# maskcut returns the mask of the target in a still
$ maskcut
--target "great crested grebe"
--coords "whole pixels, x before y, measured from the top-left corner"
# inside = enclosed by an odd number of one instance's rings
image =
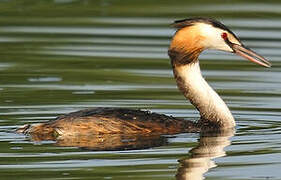
[[[197,122],[188,121],[145,111],[119,108],[96,108],[83,110],[60,116],[57,119],[43,123],[32,125],[26,125],[18,129],[17,132],[26,133],[40,137],[51,136],[51,137],[75,135],[104,134],[171,134],[183,132],[190,132],[199,131],[203,129],[223,129],[232,128],[236,125],[234,119],[230,111],[224,102],[219,96],[208,84],[204,79],[201,74],[198,57],[203,50],[208,49],[214,49],[234,53],[265,67],[270,67],[271,65],[266,59],[244,46],[234,33],[221,23],[213,19],[205,18],[192,18],[176,21],[172,24],[177,30],[172,39],[169,47],[168,54],[171,60],[174,75],[179,89],[183,94],[198,110],[201,116],[200,120]]]

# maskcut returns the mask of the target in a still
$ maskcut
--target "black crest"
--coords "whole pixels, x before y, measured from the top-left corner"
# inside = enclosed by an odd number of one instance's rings
[[[240,41],[238,37],[236,37],[236,35],[223,24],[220,22],[216,20],[211,18],[196,17],[194,18],[189,18],[181,20],[179,20],[175,21],[172,25],[172,27],[174,27],[178,29],[181,29],[185,27],[191,26],[197,23],[203,23],[212,25],[213,27],[222,29],[227,31],[233,35],[236,39]]]
[[[189,26],[191,26],[195,24],[196,23],[204,23],[212,25],[214,27],[215,27],[229,31],[229,30],[225,25],[214,19],[208,18],[198,17],[194,17],[196,18],[191,18],[180,20],[175,21],[172,25],[174,27],[179,29],[182,28]]]

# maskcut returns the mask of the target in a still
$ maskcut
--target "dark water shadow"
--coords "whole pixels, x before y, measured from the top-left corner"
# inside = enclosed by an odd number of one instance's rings
[[[191,155],[187,158],[183,158],[179,160],[179,167],[176,176],[176,180],[188,180],[186,179],[195,180],[204,180],[204,173],[208,172],[208,170],[217,166],[213,160],[215,158],[222,157],[226,155],[224,148],[231,144],[230,138],[234,135],[235,131],[236,130],[232,129],[227,130],[214,132],[200,132],[199,144],[189,151]]]

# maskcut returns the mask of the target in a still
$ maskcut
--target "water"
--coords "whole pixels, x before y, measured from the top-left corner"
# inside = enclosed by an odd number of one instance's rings
[[[222,3],[210,2],[206,4],[201,1],[178,1],[177,3],[169,1],[76,1],[68,0],[40,1],[1,1],[0,34],[0,169],[1,179],[155,179],[221,179],[228,180],[237,179],[242,180],[281,179],[281,140],[281,109],[281,71],[281,34],[280,1],[271,1],[261,4],[254,1],[229,1]],[[174,19],[181,19],[191,16],[205,16],[218,18],[231,28],[246,44],[270,60],[274,66],[269,69],[260,67],[233,55],[215,51],[207,51],[200,56],[203,73],[208,81],[224,99],[234,114],[237,124],[236,132],[228,132],[220,134],[181,134],[164,137],[163,144],[146,149],[120,151],[94,151],[88,148],[69,147],[59,146],[58,142],[51,141],[35,142],[24,136],[12,132],[19,126],[28,123],[44,122],[58,115],[90,107],[118,107],[139,108],[193,120],[197,119],[198,114],[177,90],[167,55],[169,40],[174,31],[169,25]]]

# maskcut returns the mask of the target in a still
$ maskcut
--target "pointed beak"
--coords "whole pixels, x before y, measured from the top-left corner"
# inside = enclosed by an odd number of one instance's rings
[[[271,67],[271,63],[269,62],[263,57],[259,55],[253,51],[247,48],[242,45],[234,44],[232,44],[232,48],[234,52],[234,53],[247,59],[255,63],[265,67]]]

